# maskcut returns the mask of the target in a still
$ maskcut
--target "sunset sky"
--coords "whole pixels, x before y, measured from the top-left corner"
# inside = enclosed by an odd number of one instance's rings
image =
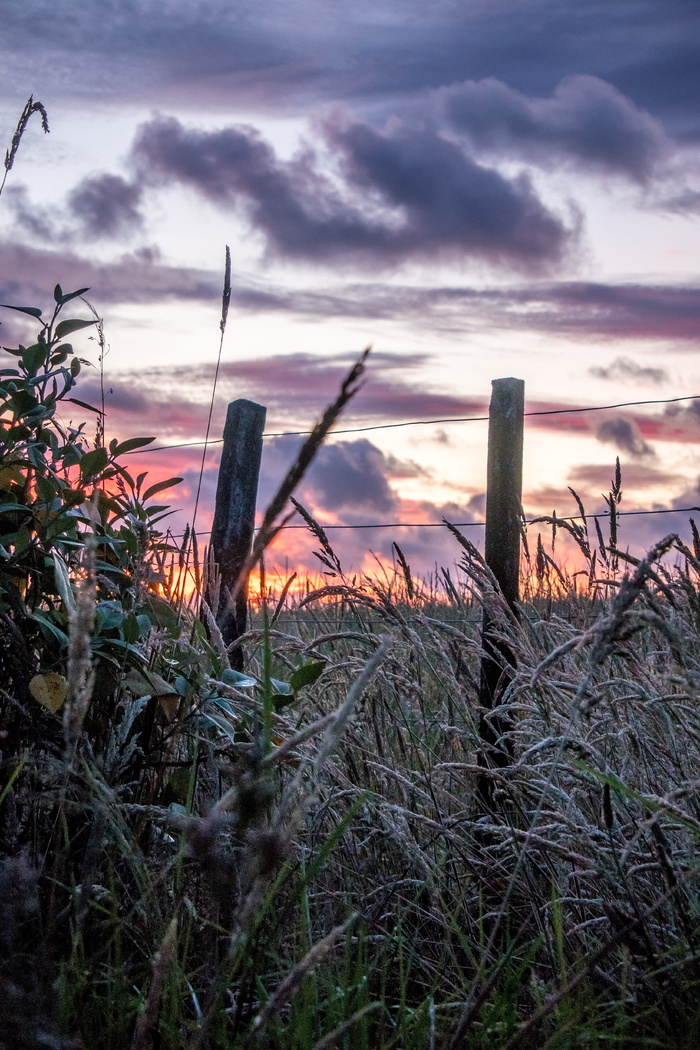
[[[341,5],[324,0],[102,0],[6,0],[2,7],[0,145],[7,145],[30,93],[49,111],[50,135],[33,117],[0,200],[0,301],[48,308],[53,286],[83,287],[106,325],[107,436],[157,435],[158,445],[178,445],[204,437],[216,359],[225,245],[232,247],[233,293],[213,416],[212,438],[220,437],[228,401],[245,396],[268,406],[268,433],[309,430],[353,361],[371,343],[367,382],[338,429],[486,414],[492,379],[512,375],[525,380],[527,411],[700,396],[700,6],[696,0],[373,0]],[[622,462],[623,510],[700,505],[700,399],[601,412],[532,417],[525,426],[525,514],[577,512],[569,486],[598,511],[618,454]],[[484,501],[487,424],[464,422],[376,429],[334,437],[322,451],[299,496],[323,523],[481,521]],[[453,563],[460,553],[442,529],[396,528],[332,533],[348,568],[372,567],[369,550],[386,559],[395,539],[418,572]],[[172,493],[180,529],[191,513],[202,453],[197,445],[138,457],[156,478],[180,474],[186,482]],[[637,550],[672,530],[688,536],[687,513],[625,518],[620,539]],[[271,436],[265,440],[260,506],[275,488],[301,439]],[[276,548],[280,564],[315,566],[306,537],[295,530]],[[207,454],[198,529],[210,526],[220,445]],[[18,316],[2,310],[0,340],[9,346],[29,333]],[[89,372],[77,396],[98,399],[98,372]],[[95,344],[75,338],[82,354],[96,358]]]

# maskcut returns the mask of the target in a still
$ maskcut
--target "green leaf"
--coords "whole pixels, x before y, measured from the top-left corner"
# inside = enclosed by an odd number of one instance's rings
[[[208,712],[200,715],[196,723],[206,728],[212,727],[219,730],[222,734],[228,737],[232,742],[236,742],[236,729],[223,717],[212,712]]]
[[[56,284],[54,291],[54,299],[56,303],[61,304],[63,297],[63,293],[60,284]]]
[[[46,363],[46,359],[47,349],[45,345],[38,343],[27,348],[23,354],[21,360],[26,370],[29,374],[34,375],[40,366]]]
[[[120,443],[116,443],[116,440],[110,443],[110,449],[113,456],[120,456],[155,441],[155,437],[140,437],[126,440]]]
[[[43,312],[37,308],[12,306],[8,304],[0,304],[0,306],[26,314],[40,320]]]
[[[82,295],[86,292],[90,290],[89,287],[84,287],[70,293],[62,293],[57,301],[62,306],[68,302]],[[58,284],[54,293],[56,297],[56,290],[60,291],[60,287]]]
[[[174,477],[150,486],[142,495],[141,500],[144,502],[160,491],[173,487],[183,481],[183,478],[179,477]]]
[[[37,475],[35,483],[41,501],[45,503],[51,503],[56,497],[58,493],[58,488],[52,479],[45,476]]]
[[[221,673],[220,680],[225,684],[241,688],[247,688],[257,685],[256,679],[250,676],[246,675],[239,671],[227,668]]]
[[[96,323],[95,319],[91,320],[70,319],[59,322],[54,331],[54,339],[59,340],[72,333],[94,325]]]
[[[154,625],[160,628],[166,629],[175,627],[180,623],[177,608],[164,599],[154,595],[150,595],[140,604]]]
[[[297,691],[316,682],[323,672],[326,665],[324,661],[310,661],[305,663],[294,671],[290,679],[290,685],[293,692]]]
[[[96,476],[108,464],[108,453],[105,448],[101,447],[93,450],[85,454],[80,461],[80,470],[81,480],[85,481]]]
[[[101,410],[96,408],[81,400],[76,398],[67,398],[66,400],[71,403],[78,405],[78,406],[97,414],[101,414]],[[71,373],[73,373],[73,369],[71,365]],[[74,360],[73,364],[77,359]]]
[[[135,485],[134,481],[132,477],[126,469],[122,465],[117,465],[116,468],[117,470],[125,480],[130,489],[134,490]]]
[[[183,697],[187,696],[190,689],[187,679],[183,675],[178,675],[173,682],[174,689],[179,695]]]
[[[123,635],[126,642],[131,643],[135,643],[140,640],[141,634],[138,623],[135,616],[131,615],[123,622]]]
[[[79,447],[74,444],[69,444],[64,446],[61,457],[63,461],[64,466],[71,466],[76,465],[80,462],[81,456]]]
[[[29,618],[38,623],[43,633],[52,637],[59,642],[62,648],[67,648],[68,644],[68,637],[66,633],[56,626],[48,616],[48,615],[40,611],[32,612],[28,610],[27,614]]]
[[[73,352],[70,344],[64,344],[64,346],[56,353],[51,356],[51,366],[57,366],[62,365],[67,359],[69,355]]]
[[[75,612],[75,600],[70,581],[66,564],[58,554],[54,554],[50,560],[53,564],[57,590],[69,614]]]
[[[120,601],[110,600],[106,600],[99,603],[97,609],[97,613],[100,619],[100,630],[106,630],[117,629],[121,627],[124,620],[124,610]],[[127,638],[127,642],[133,640]]]
[[[270,679],[270,683],[274,688],[277,694],[284,696],[292,696],[293,690],[290,684],[271,678]]]
[[[296,698],[296,694],[292,693],[288,694],[273,693],[271,698],[275,711],[279,712],[279,711],[295,702]]]
[[[11,403],[16,409],[19,414],[23,416],[27,414],[37,407],[38,403],[37,399],[24,389],[21,389],[14,392],[11,399]]]

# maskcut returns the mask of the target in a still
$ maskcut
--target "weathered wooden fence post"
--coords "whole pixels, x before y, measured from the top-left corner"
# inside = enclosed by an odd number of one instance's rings
[[[517,614],[520,560],[524,398],[524,381],[513,377],[493,380],[489,416],[486,513],[485,558],[510,608]],[[486,712],[499,704],[502,695],[512,677],[515,659],[510,647],[497,637],[498,626],[486,608],[483,616],[482,639],[484,654],[482,659],[480,689],[480,704]],[[511,759],[511,746],[502,740],[510,725],[510,720],[502,715],[489,717],[483,715],[480,722],[480,736],[484,746],[483,765],[505,767]]]
[[[262,453],[262,438],[266,417],[266,408],[247,399],[240,399],[229,403],[223,438],[223,448],[218,478],[214,520],[211,538],[212,547],[221,572],[221,597],[217,619],[224,641],[228,646],[246,631],[247,615],[248,581],[239,579],[250,553],[254,531],[258,480]],[[231,651],[231,664],[235,669],[242,670],[243,654],[239,647]],[[234,596],[232,602],[228,597],[230,593]]]

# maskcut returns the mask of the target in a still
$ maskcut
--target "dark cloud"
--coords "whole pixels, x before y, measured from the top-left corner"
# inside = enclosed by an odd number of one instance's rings
[[[662,198],[655,202],[656,210],[669,212],[673,214],[685,215],[700,213],[700,191],[694,189],[686,188],[679,191],[668,197]]]
[[[66,290],[89,285],[90,295],[97,305],[120,303],[146,303],[179,299],[216,302],[221,299],[221,276],[208,271],[162,265],[158,249],[147,247],[125,254],[110,262],[101,263],[72,251],[40,249],[6,241],[0,243],[0,294],[4,303],[41,306],[52,299],[52,291],[57,281]],[[245,301],[248,293],[240,288],[240,300]],[[251,289],[252,300],[257,298],[255,291]],[[264,293],[258,301],[267,300]]]
[[[222,433],[227,402],[243,396],[268,406],[267,431],[272,434],[310,430],[327,404],[336,396],[340,382],[357,356],[351,354],[323,355],[296,353],[221,364],[213,420],[213,434]],[[149,429],[163,439],[182,441],[200,439],[205,429],[213,374],[212,364],[147,368],[106,376],[108,415],[116,429],[131,435],[142,432],[144,416],[149,419]],[[378,353],[370,357],[366,381],[335,431],[341,438],[345,429],[381,427],[395,422],[482,417],[488,413],[487,398],[465,398],[441,389],[426,389],[415,380],[426,360],[421,354],[397,356]],[[571,402],[527,400],[526,412],[546,414],[528,416],[527,427],[606,440],[634,456],[650,455],[648,442],[700,443],[700,401],[663,406],[659,411],[628,410],[623,418],[585,409],[571,411]],[[388,456],[385,465],[390,479],[424,476],[424,469],[411,461],[397,461]],[[444,431],[435,424],[413,427],[411,433],[427,441],[444,441]],[[90,373],[85,377],[86,401],[96,397],[96,381]],[[349,440],[362,440],[358,434]]]
[[[68,246],[82,240],[94,241],[125,237],[141,229],[144,221],[139,207],[142,199],[142,188],[135,183],[113,174],[105,173],[85,178],[71,190],[64,204],[57,204],[49,208],[31,199],[26,188],[22,185],[10,186],[4,203],[8,206],[16,225],[22,232],[45,243]]]
[[[372,525],[372,528],[328,528],[328,535],[345,568],[352,571],[369,564],[370,550],[390,564],[392,557],[392,542],[398,542],[416,572],[426,574],[434,570],[436,564],[451,566],[459,559],[459,548],[446,529],[427,527],[424,523],[440,523],[443,517],[454,522],[467,523],[482,520],[483,506],[456,503],[436,504],[429,501],[404,501],[390,483],[401,466],[370,441],[363,440],[336,441],[320,450],[298,490],[297,498],[321,523],[342,526]],[[291,438],[277,438],[265,442],[261,469],[258,508],[263,509],[298,450],[299,440]],[[318,571],[319,565],[312,552],[319,544],[306,530],[293,529],[284,531],[270,555],[269,565],[283,565],[286,557],[292,565],[300,565],[307,571]],[[483,528],[469,528],[469,536],[476,541],[483,540]],[[392,523],[391,529],[381,527],[383,523]],[[399,524],[415,522],[415,526]]]
[[[431,476],[431,472],[419,464],[409,460],[401,460],[391,454],[385,454],[388,475],[391,479],[428,478]]]
[[[687,444],[700,442],[700,406],[696,400],[687,405],[666,405],[661,411],[653,412],[627,410],[623,419],[618,416],[606,417],[597,411],[582,411],[563,414],[549,414],[527,419],[527,425],[552,431],[587,436],[594,436],[599,440],[616,444],[622,450],[634,455],[652,455],[648,441],[660,441]],[[525,410],[555,412],[565,406],[552,402],[527,402]]]
[[[557,86],[551,98],[530,98],[493,77],[478,82],[470,81],[444,89],[438,94],[451,126],[469,137],[474,146],[503,155],[532,160],[548,168],[561,166],[562,161],[572,163],[579,168],[626,176],[644,184],[659,164],[671,154],[672,146],[659,122],[636,106],[611,84],[589,75],[576,75],[564,79]]]
[[[610,284],[579,281],[516,283],[500,287],[451,286],[432,288],[375,282],[360,282],[315,289],[287,287],[234,273],[232,302],[236,309],[254,313],[275,312],[316,319],[359,318],[369,321],[401,321],[449,334],[498,329],[533,331],[578,338],[635,339],[674,342],[678,348],[693,349],[700,338],[700,289],[697,285],[624,283]],[[0,244],[0,294],[2,301],[35,304],[48,299],[57,280],[66,288],[87,285],[96,304],[165,302],[179,298],[218,305],[221,294],[221,274],[212,271],[163,265],[157,250],[149,247],[128,253],[109,263],[99,263],[75,252],[30,248],[7,240]]]
[[[141,227],[143,221],[139,206],[141,202],[142,192],[141,188],[119,176],[108,174],[103,174],[85,179],[73,189],[68,198],[69,209],[79,222],[83,236],[103,238],[127,234]]]
[[[122,415],[139,415],[139,422],[152,411],[152,400],[142,391],[128,384],[106,381],[104,385],[105,413],[111,417],[115,413]],[[83,377],[80,381],[79,388],[80,399],[94,406],[100,407],[103,392],[98,380],[91,378],[87,380]]]
[[[458,258],[478,257],[497,264],[538,269],[562,260],[577,236],[576,227],[569,227],[542,204],[524,175],[509,179],[494,170],[478,164],[459,147],[433,131],[397,126],[386,134],[336,113],[320,125],[346,184],[341,188],[325,174],[321,162],[308,150],[289,162],[280,161],[268,143],[250,126],[237,126],[211,132],[187,128],[174,118],[157,118],[140,128],[132,154],[141,172],[151,180],[188,184],[218,205],[244,207],[254,228],[264,236],[268,250],[276,255],[310,261],[360,262],[373,266],[388,266],[402,260],[443,255]]]
[[[3,203],[9,210],[15,223],[23,233],[28,234],[40,241],[50,243],[60,238],[60,234],[55,214],[48,208],[33,201],[30,196],[26,186],[20,184],[9,186],[5,189]]]
[[[619,450],[635,458],[643,458],[655,455],[653,448],[642,438],[637,427],[633,421],[622,417],[612,417],[603,421],[596,430],[596,436],[599,441],[612,444]]]
[[[302,501],[306,500],[310,505],[346,522],[387,520],[387,516],[395,514],[399,500],[390,485],[391,467],[386,455],[366,438],[354,441],[337,441],[322,447],[315,458],[300,489]],[[263,500],[272,495],[272,479],[277,485],[282,475],[282,465],[292,461],[300,442],[287,438],[276,438],[266,442],[264,448],[261,491]]]
[[[466,323],[481,327],[537,331],[558,335],[626,339],[663,340],[686,342],[690,350],[700,337],[700,290],[697,285],[624,283],[608,284],[586,281],[560,281],[555,283],[524,284],[498,288],[480,288],[394,289],[395,308],[419,316],[430,316],[431,324],[439,329],[455,331]]]
[[[309,484],[312,488],[317,502],[322,502],[325,508],[335,512],[342,510],[348,515],[363,514],[369,508],[381,514],[390,514],[396,510],[397,500],[388,483],[389,465],[383,453],[366,439],[348,441],[323,447],[319,452],[309,473]]]
[[[415,0],[359,0],[349,5],[329,5],[326,0],[270,0],[263,6],[243,0],[201,0],[196,5],[187,0],[155,5],[126,0],[118,5],[96,5],[88,0],[73,0],[69,9],[50,0],[9,0],[3,5],[4,75],[5,89],[61,97],[144,99],[148,104],[217,107],[229,111],[238,104],[288,110],[341,98],[363,101],[391,100],[455,82],[494,76],[530,96],[548,97],[561,78],[586,72],[613,84],[636,102],[691,136],[698,131],[700,106],[700,59],[696,43],[700,22],[697,0],[580,0],[573,9],[557,0],[494,0],[488,3],[461,4]]]
[[[653,385],[668,382],[669,375],[666,369],[658,367],[644,366],[627,357],[619,357],[614,359],[609,366],[594,366],[589,369],[589,373],[597,378],[608,380],[619,380],[647,385]]]

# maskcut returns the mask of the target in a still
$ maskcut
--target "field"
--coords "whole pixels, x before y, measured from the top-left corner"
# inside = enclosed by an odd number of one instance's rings
[[[1,790],[3,1047],[204,1047],[375,1048],[644,1046],[695,1047],[698,1039],[697,804],[700,728],[697,705],[700,608],[697,553],[670,537],[641,564],[606,568],[606,585],[569,580],[544,561],[531,568],[520,622],[507,615],[478,554],[465,540],[460,573],[449,594],[412,578],[404,565],[382,580],[346,580],[338,564],[327,588],[281,603],[268,591],[255,605],[244,674],[229,670],[215,632],[195,616],[197,592],[178,609],[177,574],[168,601],[150,596],[148,574],[166,555],[145,545],[120,599],[105,596],[104,546],[88,547],[68,631],[68,698],[56,714],[20,688],[19,647],[2,655],[17,688],[1,691],[0,710],[3,753]],[[503,699],[512,716],[512,761],[501,769],[482,754],[478,705],[481,613],[485,606],[497,620],[518,668]],[[136,616],[141,638],[125,642]]]

